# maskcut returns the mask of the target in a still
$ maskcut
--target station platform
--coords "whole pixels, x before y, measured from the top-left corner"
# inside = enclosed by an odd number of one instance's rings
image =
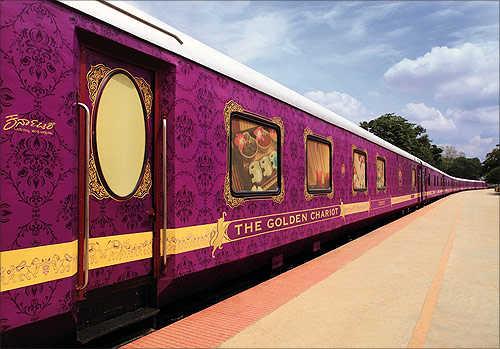
[[[499,347],[499,210],[500,196],[490,189],[452,194],[321,256],[203,310],[127,344],[123,348],[212,347],[235,348],[346,347],[482,347]]]

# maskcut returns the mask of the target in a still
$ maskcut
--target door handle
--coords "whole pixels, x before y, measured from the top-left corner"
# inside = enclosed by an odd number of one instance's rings
[[[83,258],[84,280],[83,284],[76,287],[77,290],[83,290],[87,287],[89,279],[89,258],[88,254],[89,242],[89,168],[90,146],[90,111],[87,105],[81,102],[78,102],[77,105],[85,111],[85,147],[84,151],[85,161],[85,174],[84,197],[84,247],[83,249],[84,253]]]

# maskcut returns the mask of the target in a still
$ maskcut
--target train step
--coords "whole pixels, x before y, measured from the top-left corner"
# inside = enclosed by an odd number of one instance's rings
[[[125,327],[151,318],[157,315],[161,311],[158,309],[145,307],[147,308],[142,308],[129,312],[123,314],[114,318],[98,323],[98,324],[81,329],[77,333],[77,339],[79,343],[84,344],[88,343],[93,340]]]

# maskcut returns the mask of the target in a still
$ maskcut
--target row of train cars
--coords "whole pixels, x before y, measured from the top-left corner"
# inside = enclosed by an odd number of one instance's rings
[[[67,341],[86,343],[117,328],[156,316],[160,308],[181,304],[187,295],[202,292],[216,281],[230,282],[237,276],[272,262],[278,263],[302,248],[310,248],[348,227],[373,221],[386,215],[462,190],[485,188],[484,182],[455,178],[371,134],[343,118],[127,4],[102,1],[25,1],[0,1],[0,236],[1,288],[0,326],[2,345],[51,344]]]

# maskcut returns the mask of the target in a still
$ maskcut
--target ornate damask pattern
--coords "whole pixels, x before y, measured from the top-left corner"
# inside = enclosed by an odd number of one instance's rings
[[[193,120],[184,112],[178,117],[177,126],[178,133],[176,139],[179,143],[181,147],[185,149],[191,145],[193,141]]]
[[[0,201],[0,223],[6,223],[9,221],[9,217],[11,214],[12,213],[9,208],[10,208],[10,205],[8,203]]]
[[[7,297],[15,307],[17,313],[26,317],[31,321],[35,321],[40,319],[40,314],[51,306],[52,306],[56,294],[58,290],[61,290],[60,285],[61,281],[56,281],[54,282],[34,285],[19,289],[17,289],[6,292]]]
[[[13,93],[11,89],[7,87],[3,87],[4,83],[3,84],[3,80],[0,76],[0,115],[3,115],[3,112],[4,108],[7,108],[12,106],[12,102],[14,98]]]
[[[24,127],[23,131],[15,130],[4,131],[0,128],[0,188],[4,202],[0,202],[0,221],[2,225],[1,250],[14,248],[23,250],[31,247],[74,240],[74,230],[59,230],[56,215],[61,198],[73,190],[76,164],[73,163],[76,125],[69,125],[62,119],[74,117],[67,114],[58,114],[63,102],[60,96],[72,88],[71,77],[73,73],[72,34],[61,28],[66,25],[59,20],[59,10],[47,3],[27,1],[0,3],[1,20],[0,26],[0,113],[2,117],[15,114],[35,125],[42,123],[56,125],[48,132],[40,132],[36,129]],[[2,293],[0,319],[9,311],[8,322],[1,326],[7,328],[57,313],[57,281]],[[47,275],[64,270],[63,264],[67,261],[64,255],[45,255],[26,259],[13,264],[2,263],[2,284],[23,280],[43,279]]]
[[[190,190],[184,185],[179,192],[176,193],[176,200],[174,204],[175,205],[176,215],[180,220],[181,222],[185,222],[192,216],[194,208],[194,193]]]

